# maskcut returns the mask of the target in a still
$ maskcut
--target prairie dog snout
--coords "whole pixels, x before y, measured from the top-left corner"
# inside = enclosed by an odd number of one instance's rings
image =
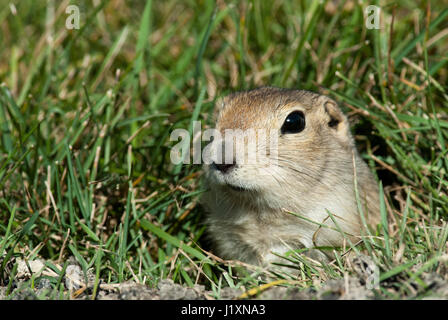
[[[358,154],[349,127],[348,121],[335,102],[328,97],[307,91],[266,87],[249,91],[235,93],[226,97],[217,105],[218,111],[216,129],[223,134],[228,130],[254,131],[256,137],[254,151],[269,161],[248,163],[237,159],[241,153],[247,156],[250,151],[234,148],[233,161],[220,161],[216,158],[204,166],[206,185],[208,189],[203,198],[203,202],[208,212],[208,233],[215,245],[217,253],[226,259],[236,259],[255,264],[265,264],[274,260],[273,251],[280,254],[292,249],[343,246],[344,235],[336,230],[342,230],[349,239],[356,240],[363,230],[354,188],[355,172],[361,206],[368,223],[375,224],[379,219],[379,201],[377,184],[367,166]],[[310,250],[315,258],[326,260],[331,253],[317,250]],[[266,133],[264,138],[259,140],[263,128]]]

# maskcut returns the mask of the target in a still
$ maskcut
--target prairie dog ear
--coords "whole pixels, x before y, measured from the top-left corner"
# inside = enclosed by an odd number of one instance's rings
[[[335,101],[327,97],[322,96],[321,101],[323,107],[325,123],[329,127],[330,131],[334,133],[339,140],[349,145],[353,145],[353,144],[350,132],[349,123],[347,118],[341,110]]]

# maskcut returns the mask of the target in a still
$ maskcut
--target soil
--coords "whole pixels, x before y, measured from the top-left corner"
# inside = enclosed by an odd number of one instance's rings
[[[349,300],[384,299],[384,295],[379,296],[379,291],[369,285],[368,278],[372,274],[368,273],[370,261],[368,256],[357,260],[353,260],[353,264],[356,274],[335,280],[330,280],[317,287],[302,289],[295,287],[272,287],[251,298],[253,299],[276,300],[296,299],[303,300],[320,300],[334,299]],[[119,284],[108,284],[99,282],[96,299],[101,300],[198,300],[213,299],[213,293],[200,284],[190,288],[175,283],[169,279],[161,279],[155,288],[130,281]],[[30,299],[46,299],[53,288],[48,277],[58,275],[44,268],[44,262],[40,260],[35,260],[27,263],[19,260],[15,279],[9,288],[11,292],[7,297],[8,283],[0,283],[0,300],[7,299],[21,300]],[[82,271],[73,258],[67,267],[62,283],[69,294],[64,298],[79,299],[92,299],[95,277],[92,271],[87,272],[87,286],[80,280]],[[448,299],[448,281],[438,274],[434,273],[422,274],[421,279],[427,286],[426,294],[422,297],[426,299]],[[243,294],[242,290],[226,287],[221,290],[221,299],[237,299]],[[29,286],[31,274],[38,272],[47,277],[38,277],[32,290]],[[389,289],[387,283],[382,283],[382,288],[392,293],[395,287],[391,284]],[[414,288],[415,293],[403,298],[416,298],[421,292]],[[412,294],[412,288],[417,286],[410,282],[409,286]]]

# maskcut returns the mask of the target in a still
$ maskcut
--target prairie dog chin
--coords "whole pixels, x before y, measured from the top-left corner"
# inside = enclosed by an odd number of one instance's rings
[[[208,212],[208,234],[215,246],[216,253],[226,259],[237,259],[248,263],[265,265],[277,259],[275,253],[282,254],[292,249],[307,248],[313,257],[325,262],[331,255],[331,250],[319,250],[314,247],[341,247],[346,238],[355,243],[359,240],[358,236],[365,232],[361,219],[355,194],[355,175],[357,183],[361,206],[368,223],[372,225],[379,221],[379,197],[377,184],[367,166],[357,152],[347,119],[334,101],[325,96],[306,91],[266,87],[248,91],[231,94],[218,103],[216,129],[224,135],[225,129],[242,130],[265,128],[277,132],[276,159],[267,165],[238,161],[238,151],[235,147],[233,162],[221,164],[217,159],[204,166],[207,190],[202,201]],[[222,139],[212,142],[219,150],[224,143]],[[256,151],[267,146],[257,140]],[[267,159],[274,154],[267,151]],[[345,237],[337,229],[346,233]]]

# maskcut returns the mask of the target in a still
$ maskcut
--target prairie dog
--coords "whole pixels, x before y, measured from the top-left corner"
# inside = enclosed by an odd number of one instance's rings
[[[220,164],[218,160],[204,165],[205,181],[207,189],[202,201],[207,211],[208,234],[212,240],[217,254],[226,259],[234,259],[253,264],[264,265],[277,260],[275,253],[283,254],[292,249],[309,248],[309,253],[313,258],[325,262],[332,256],[331,250],[319,250],[323,247],[341,247],[347,237],[353,244],[359,240],[358,236],[366,233],[361,219],[355,194],[355,175],[361,207],[368,224],[373,225],[379,222],[379,196],[377,183],[366,164],[357,152],[347,119],[333,99],[310,91],[264,87],[257,89],[231,94],[218,103],[216,129],[223,134],[228,129],[266,128],[278,132],[277,162],[268,166],[240,163],[235,160],[231,163]],[[223,139],[212,143],[223,146]]]

